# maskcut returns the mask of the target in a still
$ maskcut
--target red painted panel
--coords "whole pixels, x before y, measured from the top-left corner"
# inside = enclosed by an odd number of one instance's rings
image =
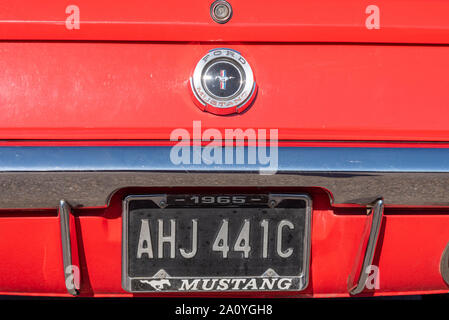
[[[399,213],[387,208],[384,217],[374,264],[379,266],[380,278],[380,288],[374,292],[374,295],[428,293],[447,292],[449,289],[439,273],[439,264],[442,253],[449,240],[449,215],[445,212],[434,212],[423,209],[404,209]],[[17,216],[18,212],[0,217],[0,293],[17,294],[65,295],[58,221],[55,211],[53,216],[43,216],[29,217]],[[331,209],[327,196],[322,191],[309,190],[313,196],[314,206],[312,222],[312,248],[310,282],[309,287],[302,293],[281,293],[279,295],[324,297],[347,296],[347,279],[353,265],[366,217],[361,209],[347,208]],[[86,210],[78,210],[76,219],[81,263],[82,296],[131,296],[121,289],[121,215],[120,200],[124,194],[120,193],[115,196],[110,207],[106,209]],[[373,292],[368,292],[363,295],[373,295]]]
[[[0,292],[32,292],[38,290],[42,295],[51,294],[62,294],[66,293],[63,270],[59,223],[57,217],[44,217],[40,216],[32,217],[7,217],[1,216],[0,219],[0,262]]]
[[[121,1],[99,0],[77,0],[66,2],[48,0],[32,1],[1,0],[0,5],[0,39],[69,40],[196,41],[239,41],[270,42],[379,42],[402,43],[430,43],[449,44],[449,2],[444,0],[381,0],[371,1],[349,0],[345,1],[323,0],[284,0],[280,2],[276,0],[230,0],[234,10],[233,18],[225,25],[219,25],[211,19],[208,9],[213,0],[170,1],[170,5],[166,5],[157,0],[133,0]],[[80,12],[80,29],[67,30],[65,23],[68,16],[65,9],[69,5],[78,5]],[[368,30],[365,25],[367,17],[366,10],[369,5],[376,5],[380,11],[380,29]]]
[[[145,43],[81,43],[1,42],[0,47],[0,139],[168,139],[173,128],[191,128],[194,120],[202,121],[202,128],[278,128],[280,139],[323,140],[378,140],[449,141],[449,129],[446,122],[449,117],[449,77],[449,47],[439,46],[337,45],[290,44],[276,45],[222,44],[218,45]],[[254,70],[259,87],[258,95],[252,107],[242,114],[224,117],[202,112],[195,106],[189,93],[188,79],[197,62],[207,50],[219,46],[227,46],[242,52]]]

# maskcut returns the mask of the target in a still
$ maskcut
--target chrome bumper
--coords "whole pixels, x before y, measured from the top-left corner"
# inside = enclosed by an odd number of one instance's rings
[[[386,205],[425,206],[449,206],[449,149],[441,148],[368,148],[346,147],[279,147],[278,152],[278,164],[276,174],[269,175],[259,174],[260,166],[244,164],[226,165],[209,165],[203,164],[175,165],[170,160],[171,147],[149,146],[100,147],[0,147],[0,208],[53,208],[58,206],[60,200],[64,199],[73,206],[96,207],[107,205],[111,196],[116,190],[126,187],[193,187],[197,186],[286,187],[321,187],[327,189],[334,205],[349,204],[368,205],[381,197]]]

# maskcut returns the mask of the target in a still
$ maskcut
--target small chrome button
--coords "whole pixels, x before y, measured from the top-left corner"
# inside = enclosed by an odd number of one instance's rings
[[[213,20],[218,23],[223,24],[227,22],[231,19],[232,15],[232,9],[231,4],[224,0],[215,0],[211,5],[210,10],[210,14]]]

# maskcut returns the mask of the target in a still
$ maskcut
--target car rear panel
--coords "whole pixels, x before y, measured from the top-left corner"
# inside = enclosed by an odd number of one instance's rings
[[[412,209],[386,209],[379,241],[382,249],[374,258],[374,263],[381,269],[380,289],[373,292],[365,292],[363,296],[372,296],[447,292],[447,287],[439,272],[440,258],[448,239],[449,221],[446,210]],[[0,271],[3,275],[0,279],[1,293],[12,294],[56,295],[67,295],[65,287],[60,243],[59,222],[56,210],[34,211],[2,212],[0,228],[3,246],[0,251]],[[363,209],[349,208],[332,208],[329,203],[329,199],[324,192],[316,189],[308,189],[314,201],[312,232],[311,271],[308,288],[304,292],[249,293],[223,293],[229,296],[238,296],[344,297],[349,296],[347,289],[347,281],[357,255],[357,251],[364,227],[366,217]],[[112,200],[108,209],[76,210],[76,229],[78,233],[82,287],[81,293],[86,296],[134,296],[124,291],[121,287],[121,198],[130,192],[137,193],[148,193],[155,190],[133,189],[118,193]],[[185,293],[146,293],[135,296],[185,296]],[[194,296],[222,296],[222,293],[188,293]],[[187,189],[180,189],[181,194]]]
[[[122,200],[129,194],[211,192],[243,193],[298,192],[309,194],[313,200],[309,286],[302,292],[275,292],[274,296],[315,297],[348,297],[348,278],[359,258],[358,251],[366,230],[367,213],[376,199],[384,199],[385,207],[373,262],[380,269],[380,288],[363,292],[362,296],[438,293],[447,293],[449,288],[442,275],[442,254],[449,242],[448,167],[446,151],[449,147],[449,77],[449,1],[376,1],[381,11],[381,29],[369,30],[365,25],[367,3],[360,1],[283,1],[232,1],[234,13],[229,23],[220,26],[210,19],[208,1],[177,1],[166,4],[156,1],[77,1],[81,17],[81,29],[66,29],[66,4],[47,0],[38,2],[2,1],[0,7],[0,173],[0,294],[68,296],[64,275],[58,200],[71,200],[81,276],[81,296],[180,296],[172,293],[131,294],[122,289]],[[195,121],[203,129],[216,129],[224,135],[225,129],[278,129],[279,146],[289,149],[310,148],[295,158],[281,159],[280,173],[272,176],[241,176],[247,168],[202,167],[199,173],[195,167],[173,168],[169,158],[163,161],[143,163],[148,148],[132,158],[131,147],[155,148],[172,146],[171,133],[177,128],[192,132]],[[196,64],[208,50],[224,47],[240,51],[251,65],[258,85],[257,96],[252,106],[241,115],[219,116],[200,111],[193,102],[189,81]],[[332,159],[316,163],[302,159],[312,149],[333,148]],[[188,293],[193,296],[269,296],[260,292]],[[384,152],[390,149],[415,149],[407,159],[408,150],[398,152],[401,161],[395,161],[396,153]],[[125,149],[122,155],[101,151],[104,147]],[[96,152],[78,153],[73,147],[92,148]],[[369,148],[370,162],[358,151]],[[82,158],[87,154],[99,154],[104,158]],[[102,166],[118,162],[124,166]]]
[[[447,91],[449,84],[449,47],[442,46],[331,44],[204,44],[33,42],[1,42],[0,104],[7,107],[0,115],[0,131],[3,139],[168,139],[174,128],[191,128],[193,120],[202,122],[202,128],[266,128],[278,128],[280,140],[342,140],[449,141],[447,122],[449,97]],[[254,69],[259,88],[257,102],[249,111],[241,115],[219,117],[203,112],[193,105],[188,81],[195,65],[205,51],[218,46],[226,46],[244,53]]]
[[[217,24],[211,18],[209,12],[211,2],[198,0],[190,1],[171,1],[169,5],[153,0],[148,1],[142,0],[117,1],[101,0],[80,0],[75,3],[60,3],[53,0],[41,0],[38,5],[31,0],[20,2],[5,0],[2,4],[0,15],[0,38],[8,40],[73,40],[106,41],[178,41],[189,42],[196,41],[219,42],[337,42],[449,44],[449,23],[447,17],[449,5],[445,0],[393,0],[379,0],[373,3],[355,0],[340,2],[329,0],[311,0],[299,1],[293,0],[273,1],[235,0],[230,3],[234,9],[231,21],[224,25]],[[75,4],[79,7],[82,28],[69,30],[64,26],[70,13],[65,13],[67,6]],[[381,11],[381,29],[366,29],[366,18],[371,14],[370,5],[376,5]]]

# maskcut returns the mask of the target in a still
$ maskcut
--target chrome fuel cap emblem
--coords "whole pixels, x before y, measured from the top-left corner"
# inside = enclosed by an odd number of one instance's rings
[[[246,109],[254,99],[256,94],[257,88],[253,72],[249,64],[240,53],[232,49],[222,48],[217,48],[209,51],[197,64],[190,80],[192,90],[196,103],[201,110],[221,115],[225,115],[235,113],[240,113]]]

